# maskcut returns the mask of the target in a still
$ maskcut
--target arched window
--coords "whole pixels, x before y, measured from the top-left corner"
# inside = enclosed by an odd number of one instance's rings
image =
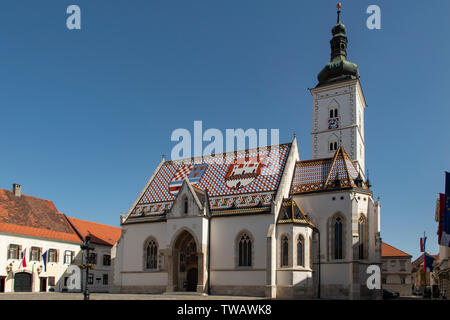
[[[333,118],[333,109],[330,109],[330,118]]]
[[[188,214],[188,198],[186,197],[185,196],[183,201],[184,205],[184,214]]]
[[[243,267],[250,267],[252,264],[252,242],[250,237],[245,233],[242,235],[239,240],[238,247],[238,266]]]
[[[300,266],[304,267],[305,265],[304,243],[304,239],[303,236],[299,236],[297,242],[297,265]]]
[[[155,240],[150,240],[147,245],[146,250],[146,268],[149,269],[157,269],[157,252],[158,250],[157,245]]]
[[[334,111],[334,117],[337,118],[338,116],[338,111],[337,107]]]
[[[337,217],[335,220],[334,225],[334,259],[342,259],[343,257],[343,233],[342,235],[343,229],[343,222],[341,217]]]
[[[365,259],[366,257],[366,253],[365,255],[366,249],[366,221],[364,217],[362,216],[361,216],[358,222],[358,226],[359,244],[359,259]]]
[[[285,236],[282,238],[281,249],[281,266],[284,267],[289,265],[289,240],[287,236]]]

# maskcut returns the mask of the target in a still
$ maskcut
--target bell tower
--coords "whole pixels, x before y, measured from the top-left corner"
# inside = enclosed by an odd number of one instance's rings
[[[326,158],[333,157],[340,145],[345,148],[364,179],[365,175],[365,152],[364,129],[364,111],[366,104],[359,79],[359,74],[357,65],[347,60],[347,46],[346,27],[341,22],[340,2],[337,7],[337,22],[332,29],[332,37],[330,41],[331,55],[330,61],[317,76],[318,82],[315,88],[310,89],[313,98],[312,127],[312,159]]]

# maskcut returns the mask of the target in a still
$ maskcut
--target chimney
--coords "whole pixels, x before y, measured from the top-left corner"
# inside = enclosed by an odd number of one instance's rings
[[[13,186],[13,191],[15,195],[15,196],[20,197],[21,197],[21,185],[19,184],[14,183]]]

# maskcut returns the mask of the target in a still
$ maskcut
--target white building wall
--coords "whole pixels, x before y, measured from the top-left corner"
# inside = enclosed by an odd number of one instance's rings
[[[40,238],[28,237],[28,236],[0,233],[0,276],[6,276],[5,287],[5,292],[14,292],[14,273],[25,271],[32,274],[32,292],[40,292],[40,277],[55,277],[55,286],[52,288],[56,291],[61,291],[69,288],[64,285],[64,277],[70,275],[65,273],[70,264],[64,264],[64,253],[66,250],[75,251],[74,259],[72,264],[76,264],[81,261],[80,243],[74,243]],[[41,256],[39,261],[29,261],[31,247],[37,247],[41,248],[41,254],[50,249],[58,249],[58,262],[54,263],[47,263],[46,271],[44,271],[44,265]],[[20,245],[23,251],[26,247],[26,260],[27,268],[20,268],[21,259],[7,259],[8,249],[10,244]],[[11,272],[7,272],[7,266],[11,266]],[[53,287],[47,286],[47,292]],[[37,270],[42,268],[40,274]]]

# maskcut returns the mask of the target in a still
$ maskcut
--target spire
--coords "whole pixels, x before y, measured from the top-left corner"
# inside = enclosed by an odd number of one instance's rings
[[[337,10],[338,8],[337,15],[337,24],[340,24],[341,23],[340,19],[340,15],[341,11],[340,12],[341,5],[340,1],[337,5]]]
[[[327,64],[318,75],[318,86],[343,80],[354,79],[359,78],[357,65],[348,61],[347,60],[347,47],[348,41],[346,35],[346,27],[341,21],[341,3],[337,3],[337,22],[331,30],[333,36],[330,42],[331,54],[330,63]]]

